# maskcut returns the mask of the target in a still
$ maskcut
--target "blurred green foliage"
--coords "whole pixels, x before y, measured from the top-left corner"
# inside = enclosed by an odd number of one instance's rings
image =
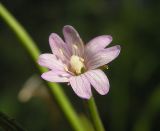
[[[48,37],[50,33],[55,32],[62,36],[62,27],[67,24],[74,26],[79,32],[84,41],[86,42],[98,35],[109,34],[113,36],[113,44],[119,44],[123,47],[120,56],[109,65],[109,69],[105,71],[110,80],[110,84],[111,86],[109,94],[105,96],[101,96],[95,93],[96,101],[104,124],[107,130],[114,131],[160,131],[160,62],[159,58],[160,54],[160,34],[159,30],[160,20],[159,14],[160,10],[160,1],[156,0],[77,0],[73,1],[69,0],[42,0],[38,1],[28,0],[14,0],[14,2],[9,0],[2,0],[2,2],[14,15],[28,31],[38,44],[42,52],[50,52],[48,41]],[[52,103],[41,95],[34,95],[33,99],[25,103],[20,102],[17,97],[25,82],[37,71],[32,61],[25,50],[22,48],[12,32],[8,28],[0,19],[0,74],[0,111],[4,112],[18,121],[24,127],[30,131],[72,130],[71,129],[61,112],[55,103]],[[73,93],[72,89],[67,86],[64,86],[64,90],[70,98],[77,111],[81,114],[84,112],[83,101]]]

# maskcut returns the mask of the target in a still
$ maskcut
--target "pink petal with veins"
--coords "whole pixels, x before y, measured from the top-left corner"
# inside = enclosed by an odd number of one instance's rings
[[[113,38],[109,35],[101,35],[103,36],[99,36],[94,38],[87,43],[85,49],[85,57],[89,57],[94,54],[98,52],[98,51],[103,49],[111,43],[112,39]]]
[[[85,99],[89,99],[91,96],[92,95],[91,90],[91,86],[89,82],[85,76],[86,75],[82,74],[78,76],[75,76],[71,77],[69,81],[70,81],[71,86],[75,93],[80,97]]]
[[[99,94],[104,95],[108,93],[109,89],[109,81],[107,77],[104,72],[98,69],[96,70],[91,70],[85,73],[85,75],[91,84],[96,90]]]
[[[54,54],[63,61],[68,61],[69,60],[71,56],[71,51],[70,53],[69,48],[65,42],[64,44],[64,42],[56,33],[52,33],[49,37],[49,42],[51,49],[53,53]]]
[[[62,60],[58,60],[55,55],[47,53],[43,54],[42,53],[39,57],[38,62],[39,65],[46,67],[50,69],[63,70],[64,70],[64,64],[60,61]]]
[[[119,55],[120,51],[120,49],[121,49],[119,45],[117,45],[115,46],[101,50],[96,53],[92,56],[89,57],[87,63],[87,68],[90,69],[95,69],[99,67],[107,64],[113,60]]]
[[[49,71],[44,73],[41,75],[42,78],[50,82],[69,82],[69,78],[67,77],[70,75],[64,72],[60,74],[58,73],[60,72],[53,71]]]
[[[78,33],[72,26],[66,25],[65,27],[64,25],[63,32],[65,40],[65,41],[68,45],[70,48],[70,52],[71,50],[72,54],[76,55],[83,56],[84,50],[84,46],[83,42],[80,37]]]

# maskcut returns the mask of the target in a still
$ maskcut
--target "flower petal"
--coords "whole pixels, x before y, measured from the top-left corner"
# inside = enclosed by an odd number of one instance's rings
[[[65,41],[68,45],[70,48],[71,53],[72,51],[72,56],[73,54],[76,55],[82,56],[84,52],[84,45],[78,33],[72,26],[66,25],[65,27],[64,25],[63,32],[65,40]]]
[[[109,35],[101,35],[103,36],[99,36],[94,38],[90,41],[88,42],[85,48],[85,52],[86,54],[85,55],[89,54],[93,55],[91,54],[98,52],[100,50],[105,48],[105,47],[111,43],[112,39],[113,38]]]
[[[51,49],[53,53],[54,54],[63,61],[67,61],[70,57],[71,56],[71,52],[70,52],[66,43],[64,43],[64,42],[57,34],[53,33],[49,36],[49,42]]]
[[[85,73],[85,75],[91,84],[96,90],[99,94],[104,95],[108,93],[109,89],[109,82],[107,77],[104,72],[98,69],[96,70],[91,70]]]
[[[91,90],[91,86],[89,82],[83,73],[82,75],[76,76],[71,77],[69,81],[70,81],[71,86],[75,93],[80,97],[85,99],[89,99],[91,96],[92,95]]]
[[[46,67],[50,69],[63,70],[64,70],[64,64],[59,60],[57,60],[56,56],[52,54],[48,54],[50,53],[46,54],[48,53],[40,55],[38,61],[39,65]]]
[[[121,46],[117,45],[115,46],[101,50],[92,56],[89,57],[87,63],[87,65],[86,63],[88,69],[94,69],[104,65],[107,64],[113,60],[119,55],[120,51],[120,47]]]
[[[69,80],[66,75],[66,78],[65,76],[61,76],[64,74],[59,74],[60,72],[53,71],[49,71],[44,73],[40,76],[45,80],[46,80],[50,82],[69,82]],[[66,74],[67,76],[67,73]],[[69,74],[68,73],[68,75],[69,75]]]

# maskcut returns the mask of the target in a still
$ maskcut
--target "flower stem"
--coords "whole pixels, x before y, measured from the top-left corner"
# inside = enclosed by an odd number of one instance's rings
[[[88,101],[89,109],[92,119],[92,120],[97,131],[105,131],[104,127],[103,126],[102,122],[99,115],[98,110],[96,106],[96,105],[93,95]]]
[[[16,35],[21,42],[20,42],[28,52],[31,56],[31,57],[36,64],[36,65],[41,73],[45,72],[46,70],[46,69],[39,66],[38,67],[37,60],[40,54],[40,52],[38,48],[35,43],[29,35],[21,25],[10,13],[0,2],[0,16],[10,28]],[[67,97],[60,86],[60,85],[53,83],[49,83],[48,81],[48,85],[50,88],[51,93],[53,94],[62,111],[63,111],[66,117],[75,131],[85,131],[83,125],[82,125],[77,113],[75,111]]]

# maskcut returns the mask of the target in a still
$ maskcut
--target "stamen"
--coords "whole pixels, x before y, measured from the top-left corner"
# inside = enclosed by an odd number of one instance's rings
[[[64,80],[68,80],[68,78],[67,77],[63,77]]]
[[[64,54],[61,48],[60,50],[59,48],[60,54],[64,56]]]
[[[73,45],[73,46],[77,51],[78,47],[74,44]]]
[[[106,65],[106,69],[109,69],[109,67],[110,66]]]
[[[74,55],[79,55],[78,46],[74,44],[73,43],[72,48],[73,46],[72,51]]]
[[[103,70],[109,69],[108,65],[103,65],[105,66],[98,67]]]
[[[80,61],[83,62],[84,62],[84,59],[80,57]]]
[[[64,69],[67,73],[69,71],[67,66],[65,65],[64,64]]]
[[[81,74],[83,68],[85,67],[83,62],[83,58],[80,57],[76,55],[72,55],[70,61],[72,71],[77,74]]]
[[[66,61],[67,57],[66,54],[63,49],[59,48],[59,53],[61,54],[59,54],[62,61]]]
[[[70,84],[71,83],[67,83],[68,87]]]
[[[72,75],[74,75],[74,73],[70,71],[69,71],[68,67],[64,64],[64,70]]]

